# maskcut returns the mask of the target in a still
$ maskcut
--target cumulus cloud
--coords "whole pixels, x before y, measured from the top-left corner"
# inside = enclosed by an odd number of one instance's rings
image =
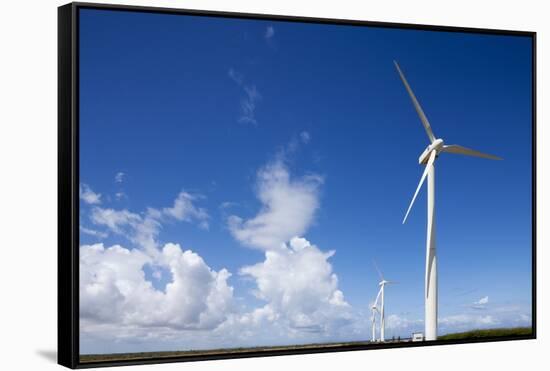
[[[198,254],[190,250],[184,250],[178,245],[169,243],[163,247],[160,254],[154,257],[139,249],[129,249],[116,245],[106,248],[101,244],[80,246],[80,314],[82,321],[81,330],[91,334],[101,324],[120,329],[126,328],[188,330],[211,329],[223,322],[232,309],[233,288],[228,284],[229,272],[225,269],[216,272],[210,268]],[[155,289],[150,281],[145,279],[143,268],[145,264],[150,264],[168,269],[171,274],[171,280],[163,291]],[[101,331],[106,330],[100,326]]]
[[[343,293],[338,289],[338,280],[328,260],[333,255],[334,251],[324,252],[320,250],[305,239],[295,237],[279,249],[266,251],[264,262],[241,268],[240,274],[254,278],[256,283],[255,297],[267,303],[261,312],[253,314],[256,316],[262,313],[270,318],[285,322],[292,329],[311,332],[327,332],[335,319],[345,319],[349,304],[345,301]]]
[[[97,205],[91,209],[89,216],[94,225],[103,227],[115,235],[122,236],[133,244],[129,247],[114,245],[106,248],[102,243],[80,246],[80,299],[81,339],[86,349],[96,349],[99,344],[106,343],[116,347],[118,351],[139,349],[139,343],[156,344],[161,347],[177,343],[177,348],[194,346],[198,340],[194,335],[192,342],[186,331],[212,331],[234,313],[233,287],[229,284],[230,272],[224,268],[216,271],[209,267],[199,254],[174,243],[160,244],[158,239],[163,223],[170,220],[192,222],[204,227],[201,223],[208,221],[208,212],[194,204],[202,198],[182,191],[171,206],[163,208],[147,208],[144,212],[138,213],[123,209],[104,208]],[[81,232],[105,237],[107,233],[81,227]],[[201,334],[205,345],[216,340]]]
[[[132,313],[139,308],[140,295],[133,295],[139,292],[143,293],[150,288],[149,284],[142,279],[141,268],[145,263],[150,262],[150,258],[139,250],[129,250],[117,245],[105,249],[102,244],[80,246],[80,315],[82,319],[112,323],[119,323],[125,314],[125,309],[131,309]],[[133,308],[129,308],[127,302],[132,302]]]
[[[256,216],[247,220],[235,215],[229,216],[228,223],[230,231],[235,238],[245,245],[263,250],[270,250],[279,249],[293,237],[303,235],[313,221],[314,215],[319,206],[319,188],[323,181],[321,176],[312,174],[296,178],[291,177],[287,167],[281,159],[277,159],[260,170],[257,175],[257,197],[262,202],[262,207]]]
[[[252,124],[257,126],[257,122],[255,114],[257,103],[262,97],[259,91],[254,84],[245,84],[243,75],[236,71],[231,67],[228,72],[228,77],[232,80],[242,89],[243,95],[240,101],[241,115],[238,120],[239,122]]]
[[[81,246],[81,327],[83,344],[90,344],[90,339],[116,340],[129,346],[128,341],[138,339],[164,347],[173,344],[179,349],[206,347],[284,343],[347,340],[364,338],[366,328],[345,298],[344,294],[338,287],[338,278],[329,261],[336,252],[322,250],[302,237],[312,224],[319,205],[319,193],[323,180],[319,175],[309,174],[297,177],[291,175],[285,161],[284,151],[257,172],[256,194],[262,205],[256,215],[247,219],[232,214],[228,220],[229,231],[235,239],[244,245],[261,250],[265,255],[263,261],[241,267],[239,277],[253,281],[253,289],[250,293],[261,305],[238,305],[228,280],[231,275],[226,269],[214,270],[195,252],[171,243],[161,246],[157,239],[164,221],[171,220],[201,223],[209,221],[208,212],[196,205],[202,197],[181,192],[170,206],[162,208],[149,208],[142,213],[94,206],[89,216],[94,225],[103,227],[114,234],[123,236],[135,244],[132,249],[117,245],[105,248],[102,244]],[[193,337],[185,336],[185,331],[195,331]],[[307,142],[301,135],[300,142]]]
[[[101,202],[101,194],[93,192],[93,191],[87,184],[83,183],[81,183],[79,187],[79,195],[80,199],[84,201],[85,203],[93,205],[100,204]]]
[[[253,279],[255,283],[254,296],[265,303],[264,307],[257,308],[240,319],[247,324],[261,323],[265,326],[274,326],[288,333],[334,334],[345,325],[352,321],[351,306],[346,302],[343,292],[338,289],[338,279],[328,260],[334,255],[334,251],[324,252],[304,238],[296,236],[304,235],[312,224],[315,214],[319,207],[319,189],[323,181],[322,177],[312,174],[299,177],[292,177],[284,160],[286,148],[276,158],[257,172],[256,194],[262,205],[256,216],[246,220],[234,214],[228,218],[229,229],[235,239],[244,245],[264,251],[265,255],[264,261],[240,268],[239,275]]]

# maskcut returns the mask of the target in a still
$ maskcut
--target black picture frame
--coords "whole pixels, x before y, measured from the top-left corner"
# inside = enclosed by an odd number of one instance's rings
[[[536,32],[410,24],[289,16],[180,9],[88,3],[71,3],[58,8],[58,320],[58,363],[69,368],[82,368],[208,360],[346,351],[487,342],[536,339],[537,330],[536,293],[536,113]],[[252,350],[235,354],[214,354],[195,356],[162,357],[133,360],[124,360],[80,363],[79,358],[79,177],[79,9],[102,9],[107,10],[158,13],[246,19],[277,20],[293,22],[390,28],[517,36],[531,38],[532,46],[532,204],[532,330],[531,335],[489,337],[485,338],[462,340],[439,340],[427,342],[392,343],[365,345],[351,344],[328,348],[324,347],[303,349],[273,350]]]

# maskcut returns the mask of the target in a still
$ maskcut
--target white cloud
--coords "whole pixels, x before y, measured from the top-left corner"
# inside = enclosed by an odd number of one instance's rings
[[[471,329],[494,326],[498,324],[499,322],[494,316],[490,315],[461,314],[460,314],[452,315],[440,318],[438,322],[442,330],[444,331],[447,329],[451,328],[456,331],[467,329]]]
[[[268,26],[266,29],[265,35],[263,36],[267,39],[271,39],[274,36],[275,32],[275,30],[273,26]]]
[[[150,262],[150,257],[138,250],[129,250],[117,245],[105,249],[102,244],[80,246],[80,319],[100,322],[117,323],[121,322],[130,306],[126,303],[132,302],[132,312],[139,309],[138,303],[143,293],[152,287],[143,278],[141,268],[144,264]]]
[[[232,68],[230,68],[228,72],[228,76],[243,90],[244,95],[241,99],[240,103],[241,109],[241,115],[239,118],[239,122],[246,123],[250,123],[257,126],[257,121],[255,115],[256,106],[258,101],[261,100],[261,95],[255,85],[251,84],[245,84],[243,75],[239,73]]]
[[[230,216],[228,220],[228,226],[233,236],[242,243],[251,247],[267,250],[280,249],[282,245],[293,237],[303,235],[312,223],[315,213],[319,206],[319,187],[323,181],[322,177],[315,175],[308,175],[295,179],[291,178],[288,169],[280,158],[259,170],[257,177],[257,196],[262,203],[262,207],[256,216],[250,219],[246,220],[234,215]]]
[[[256,216],[233,227],[231,232],[240,242],[265,251],[265,260],[242,268],[239,276],[254,280],[254,295],[262,302],[259,306],[239,305],[233,295],[233,289],[229,283],[230,273],[225,269],[215,271],[196,253],[171,243],[160,246],[158,236],[165,220],[179,220],[199,223],[208,221],[208,213],[194,204],[201,198],[182,191],[170,207],[149,209],[141,213],[95,206],[91,211],[90,218],[94,223],[133,242],[137,248],[130,249],[117,245],[106,248],[102,244],[81,246],[81,339],[87,350],[104,343],[112,344],[119,351],[139,350],[140,342],[148,344],[148,349],[179,349],[224,347],[280,343],[305,343],[322,340],[331,341],[338,339],[362,338],[363,328],[354,327],[357,319],[338,286],[338,279],[329,261],[335,251],[324,252],[303,238],[293,237],[308,229],[319,206],[319,188],[323,180],[316,175],[291,178],[281,156],[258,172],[258,197],[263,205]],[[154,285],[145,278],[144,265],[149,267]],[[167,278],[169,282],[163,290],[160,286]]]
[[[91,212],[90,217],[91,221],[95,224],[107,227],[111,232],[123,236],[136,245],[152,254],[157,254],[158,245],[156,240],[161,226],[158,216],[158,211],[154,209],[148,209],[144,215],[136,214],[125,209],[121,210],[117,210],[109,208],[94,207]]]
[[[103,352],[104,347],[97,344],[108,344],[119,351],[135,351],[141,349],[139,344],[149,344],[147,350],[165,347],[170,349],[191,348],[201,342],[206,347],[217,340],[211,338],[211,330],[223,323],[229,315],[234,315],[233,289],[228,282],[231,275],[226,269],[212,270],[196,252],[182,249],[179,245],[171,243],[160,245],[158,238],[164,222],[172,220],[194,222],[203,227],[208,218],[207,212],[193,203],[201,198],[182,191],[170,207],[158,209],[150,207],[141,213],[96,206],[90,211],[90,220],[96,225],[103,226],[110,232],[124,237],[134,244],[131,249],[117,245],[106,248],[101,244],[80,246],[81,338],[85,348]],[[151,268],[151,280],[155,281],[155,286],[145,278],[144,266]],[[208,331],[199,336],[195,335],[197,330]],[[155,287],[167,281],[165,288]],[[187,331],[194,331],[192,338]]]
[[[333,255],[335,251],[323,252],[303,238],[293,238],[282,249],[266,251],[264,261],[255,265],[242,267],[239,274],[254,278],[257,286],[255,292],[256,297],[267,303],[263,310],[271,316],[286,323],[290,329],[311,332],[324,332],[329,330],[333,320],[346,318],[349,305],[345,300],[343,294],[338,288],[338,280],[328,260]]]
[[[156,254],[156,250],[158,247],[157,237],[162,227],[162,225],[158,217],[158,210],[149,208],[140,222],[133,225],[133,233],[129,237],[131,241],[154,254]]]
[[[175,200],[172,207],[163,209],[163,213],[176,219],[176,220],[190,222],[194,220],[198,221],[200,226],[207,229],[209,216],[206,210],[202,208],[196,207],[193,203],[198,197],[182,191]]]
[[[352,322],[352,308],[346,301],[342,292],[338,287],[338,279],[328,259],[334,255],[334,251],[323,252],[304,238],[296,237],[304,234],[312,224],[315,214],[319,207],[319,189],[323,181],[322,177],[315,175],[307,175],[297,178],[292,177],[284,161],[289,151],[286,147],[272,161],[258,171],[256,189],[258,198],[262,205],[257,215],[247,220],[235,215],[228,217],[228,226],[234,238],[244,245],[264,251],[265,257],[263,262],[241,268],[238,274],[255,279],[255,288],[253,292],[257,299],[266,302],[264,306],[247,313],[239,320],[247,325],[261,323],[264,328],[269,327],[273,332],[282,331],[284,337],[316,333],[320,336],[334,336]]]
[[[164,246],[160,254],[153,257],[142,251],[135,249],[130,250],[118,245],[106,248],[101,244],[80,246],[80,313],[82,322],[81,329],[84,333],[92,333],[98,330],[97,325],[109,325],[118,330],[142,328],[146,332],[158,328],[170,329],[174,332],[184,330],[211,329],[217,327],[232,311],[233,288],[228,285],[229,272],[225,269],[216,272],[209,267],[199,255],[190,250],[183,251],[179,245],[169,243]],[[166,285],[165,291],[156,290],[151,283],[145,279],[143,267],[146,263],[169,269],[172,281]],[[100,326],[99,332],[106,330]]]
[[[82,233],[102,239],[106,238],[108,235],[107,233],[91,229],[81,226],[79,228]]]
[[[265,261],[240,268],[240,275],[253,278],[256,285],[253,295],[266,303],[263,307],[257,308],[242,318],[243,322],[248,320],[253,323],[274,321],[287,332],[334,334],[337,327],[351,320],[351,308],[344,298],[344,294],[338,288],[338,280],[328,260],[333,255],[334,251],[323,252],[304,238],[295,237],[304,234],[311,225],[316,211],[319,207],[319,189],[323,179],[317,175],[308,175],[297,178],[292,178],[283,160],[284,153],[257,172],[257,196],[263,205],[255,217],[246,220],[234,215],[227,218],[230,231],[239,242],[250,247],[265,251]]]
[[[92,190],[87,184],[81,183],[79,187],[79,196],[85,203],[94,205],[96,204],[100,204],[101,202],[101,194],[93,192]]]
[[[126,175],[124,172],[119,172],[115,175],[115,179],[114,177],[116,183],[121,183],[123,182]]]
[[[387,329],[399,331],[406,330],[409,332],[417,331],[423,328],[424,322],[422,319],[411,319],[395,314],[391,314],[386,317],[385,324]]]
[[[131,212],[125,209],[121,210],[117,210],[109,208],[94,207],[91,212],[90,218],[94,224],[107,227],[110,231],[123,236],[138,246],[147,250],[152,254],[155,254],[158,247],[157,237],[162,226],[161,222],[167,218],[171,218],[179,221],[192,222],[196,222],[199,227],[203,229],[208,229],[208,222],[209,216],[205,209],[196,207],[192,202],[198,198],[182,191],[175,200],[173,206],[161,209],[149,208],[142,214]]]
[[[471,306],[472,308],[477,309],[485,309],[487,304],[489,303],[489,298],[490,297],[486,296],[479,299],[479,300],[474,302]]]
[[[238,121],[248,123],[257,124],[257,121],[255,117],[255,113],[257,101],[261,99],[261,96],[255,85],[249,86],[244,86],[245,96],[241,100],[241,108],[242,114]]]
[[[486,296],[482,298],[473,304],[483,305],[487,304],[489,302],[489,298],[490,297]]]
[[[140,215],[131,212],[127,210],[117,210],[109,208],[103,208],[97,207],[92,209],[91,218],[92,222],[98,225],[102,225],[108,227],[112,231],[119,234],[123,234],[123,228],[127,226],[133,226],[140,222],[142,219]]]

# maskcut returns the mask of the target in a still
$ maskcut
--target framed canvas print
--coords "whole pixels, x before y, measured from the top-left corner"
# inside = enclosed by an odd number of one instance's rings
[[[59,363],[72,368],[404,347],[536,338],[535,251],[535,32],[528,32],[203,11],[73,3],[59,7],[59,174],[58,331]]]

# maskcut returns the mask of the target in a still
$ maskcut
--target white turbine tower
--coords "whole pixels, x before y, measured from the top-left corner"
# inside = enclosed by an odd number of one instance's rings
[[[377,298],[380,297],[381,301],[380,310],[380,341],[383,342],[385,341],[385,298],[384,300],[385,294],[385,286],[388,284],[393,284],[398,282],[385,280],[381,272],[375,264],[374,264],[377,271],[381,279],[379,283],[380,289]]]
[[[498,157],[483,153],[457,145],[445,145],[443,139],[436,139],[433,133],[429,122],[398,64],[395,60],[394,63],[406,89],[429,138],[430,143],[419,158],[419,164],[424,164],[426,166],[408,209],[403,220],[405,222],[424,180],[428,177],[427,218],[426,264],[425,277],[425,340],[437,340],[437,268],[435,234],[435,184],[434,161],[441,152],[445,152],[497,160],[502,159]]]
[[[371,319],[372,321],[372,342],[376,342],[376,314],[379,313],[378,305],[378,301],[380,297],[382,289],[383,288],[380,288],[377,295],[374,303],[371,307],[372,315]]]

